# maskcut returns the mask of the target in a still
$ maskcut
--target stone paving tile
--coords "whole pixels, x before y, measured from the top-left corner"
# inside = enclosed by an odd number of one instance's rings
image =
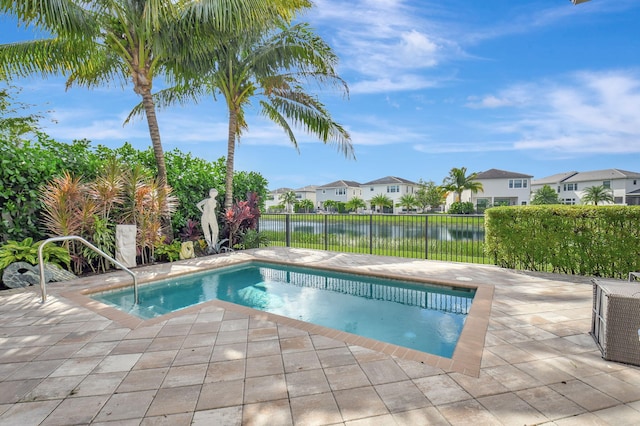
[[[214,362],[209,363],[206,374],[205,383],[219,382],[233,380],[243,379],[245,376],[245,368],[246,360],[242,359],[235,360]]]
[[[549,387],[555,391],[585,408],[586,410],[591,412],[618,405],[619,402],[596,389],[578,380],[573,380],[568,382],[551,385]]]
[[[322,369],[317,369],[313,370],[306,370],[297,372],[289,373],[285,375],[289,397],[295,397],[328,392],[330,391],[330,387],[324,372]]]
[[[460,425],[464,426],[471,425],[500,425],[501,423],[497,418],[486,409],[475,399],[467,399],[443,405],[439,405],[437,408],[446,421],[452,425]]]
[[[72,425],[89,424],[104,405],[111,394],[106,394],[99,396],[92,396],[64,399],[56,408],[41,424],[43,426],[61,426]]]
[[[563,396],[549,387],[544,386],[515,392],[517,396],[542,413],[547,419],[554,420],[573,416],[584,413],[586,410],[567,398]]]
[[[338,406],[345,422],[347,421],[382,415],[389,413],[384,403],[380,398],[373,387],[369,386],[367,387],[355,388],[346,390],[334,391],[333,393]]]
[[[264,356],[252,358],[247,358],[246,363],[245,377],[254,377],[279,374],[284,373],[284,367],[282,357],[281,355],[272,355],[268,356]]]
[[[416,385],[434,405],[440,405],[472,398],[473,397],[461,387],[451,378],[445,375],[441,375],[437,376],[426,377],[413,380]]]
[[[250,341],[247,346],[247,358],[256,357],[260,357],[270,355],[279,355],[281,352],[280,348],[280,344],[278,340],[265,340],[261,341]]]
[[[426,397],[415,385],[412,381],[407,380],[400,382],[382,384],[374,386],[376,391],[386,406],[388,410],[392,413],[404,412],[427,407],[433,405]]]
[[[192,413],[181,413],[177,414],[172,414],[159,416],[149,417],[144,418],[140,423],[140,426],[190,426],[192,423]],[[132,426],[137,425],[137,423],[132,423]],[[217,424],[215,423],[209,423],[212,424]]]
[[[109,395],[115,392],[127,374],[126,370],[120,372],[93,374],[87,375],[77,387],[73,391],[73,395],[80,396],[86,396]]]
[[[242,425],[251,426],[264,426],[283,425],[281,426],[293,425],[290,406],[288,400],[284,399],[279,400],[250,404],[245,405],[243,409]]]
[[[397,424],[395,419],[390,413],[385,415],[364,418],[351,421],[348,421],[343,424],[346,426],[396,426]]]
[[[191,425],[196,426],[210,426],[215,425],[236,426],[240,426],[242,423],[242,406],[240,405],[233,407],[228,407],[217,409],[199,411],[195,411]]]
[[[179,350],[171,366],[189,365],[196,364],[208,363],[210,359],[213,350],[213,346],[200,346],[198,347],[184,348]]]
[[[284,350],[282,356],[286,373],[304,370],[322,368],[316,352],[314,351],[308,351],[300,352],[302,351],[289,352],[285,353]]]
[[[145,391],[113,394],[95,418],[96,422],[116,421],[143,418],[148,409],[151,404],[156,393],[156,390],[149,390]]]
[[[199,385],[203,383],[209,365],[204,363],[200,364],[182,366],[170,367],[164,380],[161,387],[163,388],[168,387],[179,387],[191,385]]]
[[[166,350],[164,351],[149,351],[141,355],[137,362],[133,368],[134,370],[141,369],[151,369],[167,367],[171,366],[176,356],[177,356],[178,350]]]
[[[205,383],[202,387],[197,403],[196,410],[207,410],[241,405],[243,404],[244,386],[244,380],[236,380],[232,381],[227,381],[223,383]]]
[[[227,345],[218,344],[214,347],[213,352],[211,356],[211,361],[222,361],[244,359],[246,358],[247,350],[247,343],[234,343],[232,344],[225,344]]]
[[[485,372],[481,371],[479,379],[477,378],[459,373],[453,373],[449,376],[467,392],[475,398],[508,392],[508,389],[501,383],[492,376]]]
[[[163,388],[159,389],[152,402],[145,416],[156,416],[190,412],[195,410],[201,390],[201,385],[192,385],[190,386]]]
[[[324,369],[325,374],[332,390],[341,390],[366,386],[371,384],[359,365],[352,365],[329,368]]]
[[[543,384],[525,372],[512,365],[505,365],[487,368],[482,371],[490,375],[510,391],[516,391],[533,387],[537,387]]]
[[[4,412],[0,420],[0,423],[8,425],[39,425],[61,402],[61,400],[50,400],[46,401],[40,401],[21,403],[11,405],[9,409]]]
[[[392,415],[398,425],[417,426],[448,426],[450,424],[443,416],[437,408],[433,407],[428,407],[420,409],[397,413],[393,413]]]
[[[130,371],[121,382],[117,389],[118,393],[158,389],[164,380],[166,375],[169,370],[168,368],[152,368],[154,369],[134,370]]]
[[[628,383],[606,374],[599,374],[601,375],[590,376],[583,379],[583,382],[589,385],[613,398],[626,403],[640,400],[640,381],[633,384]]]
[[[382,360],[369,362],[361,362],[360,366],[369,379],[371,383],[375,385],[406,380],[409,378],[402,369],[397,365],[393,359]]]
[[[328,392],[289,398],[293,423],[296,425],[322,425],[337,424],[342,422],[342,416],[332,393]]]
[[[344,346],[330,348],[326,349],[316,349],[317,354],[323,368],[354,364],[357,362],[355,358],[349,349],[349,348],[343,345]],[[315,339],[314,344],[315,346]]]
[[[0,383],[0,404],[8,404],[15,403],[21,400],[25,395],[29,393],[40,384],[41,380],[39,379],[32,379],[30,380],[8,381],[4,381]]]
[[[544,415],[513,393],[507,393],[505,394],[478,398],[477,401],[481,404],[502,423],[507,425],[514,424],[537,424],[548,420]]]
[[[278,374],[280,375],[265,376],[250,378],[245,378],[244,403],[249,404],[260,402],[272,401],[287,398],[287,388],[284,374]]]

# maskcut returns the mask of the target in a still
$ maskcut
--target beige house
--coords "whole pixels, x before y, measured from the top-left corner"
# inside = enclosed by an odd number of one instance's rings
[[[537,180],[532,181],[532,192],[536,191],[546,184],[557,191],[561,203],[572,205],[577,204],[581,204],[581,200],[585,193],[585,189],[594,186],[603,186],[611,189],[614,199],[614,204],[629,205],[640,205],[640,173],[615,169],[600,170],[583,172],[571,172],[561,173]]]

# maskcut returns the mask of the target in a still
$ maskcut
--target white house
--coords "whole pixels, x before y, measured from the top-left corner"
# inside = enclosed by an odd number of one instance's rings
[[[409,180],[393,176],[389,176],[382,178],[365,183],[361,185],[363,198],[367,204],[367,207],[372,210],[376,207],[371,205],[371,199],[376,196],[381,195],[386,196],[393,201],[392,212],[396,211],[395,207],[399,202],[401,197],[405,195],[413,195],[418,189],[418,184]],[[402,207],[398,207],[398,211],[402,209]]]
[[[640,205],[640,173],[615,169],[600,170],[583,172],[570,172],[558,174],[534,181],[532,184],[534,190],[541,188],[545,183],[557,191],[561,203],[573,205],[574,204],[580,204],[586,188],[601,185],[612,190],[614,198],[614,204]]]
[[[308,199],[312,201],[313,205],[316,206],[316,192],[317,186],[313,185],[309,185],[301,188],[296,189],[286,188],[279,188],[275,190],[269,192],[266,198],[265,203],[265,207],[268,212],[270,208],[274,208],[282,203],[281,196],[285,193],[291,191],[295,193],[297,202],[304,199]]]
[[[340,180],[324,185],[316,187],[316,207],[323,209],[324,207],[324,202],[329,200],[346,203],[351,199],[355,197],[362,198],[362,191],[360,183],[353,181]]]
[[[478,173],[475,181],[482,184],[483,190],[473,194],[470,190],[463,191],[461,201],[465,203],[469,201],[473,203],[477,210],[482,211],[489,206],[508,205],[525,205],[529,204],[530,194],[531,180],[533,176],[525,174],[495,169],[491,169],[486,171]],[[451,193],[447,197],[446,208],[447,210],[454,201],[456,195]]]

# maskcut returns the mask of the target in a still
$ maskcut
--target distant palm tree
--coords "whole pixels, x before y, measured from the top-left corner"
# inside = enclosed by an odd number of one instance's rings
[[[379,194],[375,196],[369,201],[372,207],[373,206],[378,207],[378,208],[381,214],[382,213],[385,207],[392,208],[393,206],[393,202],[390,198],[383,194]]]
[[[285,206],[287,212],[292,212],[293,205],[296,203],[297,199],[296,195],[294,191],[291,190],[284,193],[280,196],[280,198],[282,202]]]
[[[613,191],[603,185],[588,187],[584,189],[584,194],[581,199],[583,204],[593,204],[597,206],[600,203],[613,203],[614,201]]]
[[[295,206],[298,210],[298,211],[302,210],[306,213],[309,213],[314,207],[313,201],[309,199],[302,199],[295,204]]]
[[[402,207],[408,212],[413,208],[417,206],[418,206],[418,202],[416,198],[413,194],[404,194],[400,199],[398,204],[397,205]]]
[[[461,197],[464,190],[471,190],[471,192],[476,193],[483,190],[483,186],[480,182],[474,181],[477,177],[477,173],[473,173],[468,176],[466,175],[467,171],[466,167],[460,168],[452,168],[449,173],[449,174],[443,181],[443,185],[441,186],[444,190],[456,193],[456,201],[461,202]]]
[[[533,198],[531,202],[532,205],[541,205],[560,204],[558,193],[552,188],[548,185],[545,185],[535,192]]]
[[[337,208],[338,202],[334,200],[327,200],[323,202],[323,208],[328,211],[331,211]]]
[[[345,208],[348,210],[352,211],[357,212],[358,209],[367,207],[366,206],[366,202],[361,198],[357,197],[354,197],[345,203]]]

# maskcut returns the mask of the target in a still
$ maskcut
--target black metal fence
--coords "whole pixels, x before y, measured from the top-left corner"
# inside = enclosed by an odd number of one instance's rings
[[[259,230],[268,237],[271,245],[345,252],[375,254],[402,257],[478,263],[491,263],[484,253],[484,215],[393,215],[373,214],[369,215],[347,214],[262,214],[259,223]]]

